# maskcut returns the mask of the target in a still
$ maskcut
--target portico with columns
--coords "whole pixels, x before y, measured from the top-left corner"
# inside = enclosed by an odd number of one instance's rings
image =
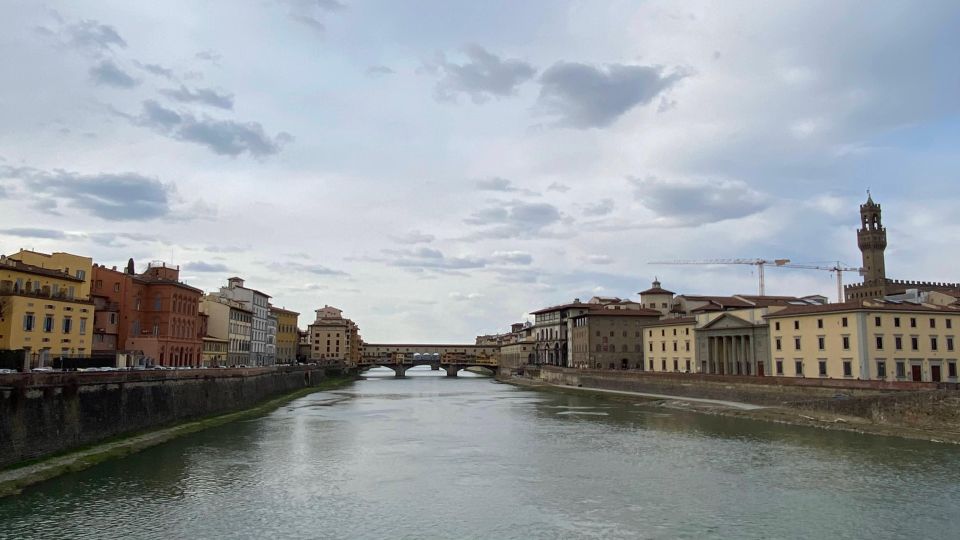
[[[771,371],[769,364],[769,336],[767,324],[756,324],[731,314],[723,314],[696,330],[696,339],[700,372],[708,374],[756,376],[770,375]]]

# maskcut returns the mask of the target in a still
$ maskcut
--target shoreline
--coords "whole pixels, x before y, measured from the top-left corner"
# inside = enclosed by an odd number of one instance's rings
[[[878,424],[861,417],[797,409],[787,407],[755,405],[741,402],[730,402],[725,405],[722,400],[614,390],[590,387],[579,387],[511,377],[495,379],[500,382],[534,390],[571,393],[587,393],[604,398],[624,398],[647,402],[649,406],[719,416],[731,417],[805,427],[850,432],[866,435],[891,437],[945,444],[960,445],[960,432],[933,430],[895,424]]]
[[[18,495],[25,488],[68,473],[81,471],[108,460],[126,456],[186,435],[236,421],[265,415],[294,400],[317,392],[328,391],[346,386],[357,379],[349,376],[326,378],[317,385],[301,389],[255,404],[249,409],[187,421],[164,428],[126,435],[119,438],[68,451],[64,453],[13,465],[0,471],[0,498]]]

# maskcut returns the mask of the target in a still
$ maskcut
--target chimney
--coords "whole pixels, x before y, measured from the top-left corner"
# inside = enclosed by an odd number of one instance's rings
[[[126,269],[126,274],[130,275],[134,275],[135,273],[135,267],[133,258],[129,258]]]

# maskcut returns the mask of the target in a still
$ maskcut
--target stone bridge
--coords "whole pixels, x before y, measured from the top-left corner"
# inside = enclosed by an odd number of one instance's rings
[[[376,367],[386,367],[394,370],[396,378],[404,377],[407,369],[417,366],[428,365],[435,370],[444,369],[448,377],[456,377],[459,370],[470,367],[482,367],[496,373],[499,363],[499,348],[491,346],[469,345],[407,344],[373,344],[365,343],[361,360],[358,366],[360,371]]]

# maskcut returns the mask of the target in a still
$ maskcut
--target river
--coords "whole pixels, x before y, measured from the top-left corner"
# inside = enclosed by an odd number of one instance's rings
[[[960,530],[960,447],[820,430],[670,410],[614,398],[532,391],[498,383],[464,372],[456,380],[439,376],[444,373],[414,370],[400,381],[381,371],[342,390],[317,393],[295,401],[264,417],[210,429],[29,488],[21,495],[0,500],[0,538],[265,538],[511,538],[957,538]]]

